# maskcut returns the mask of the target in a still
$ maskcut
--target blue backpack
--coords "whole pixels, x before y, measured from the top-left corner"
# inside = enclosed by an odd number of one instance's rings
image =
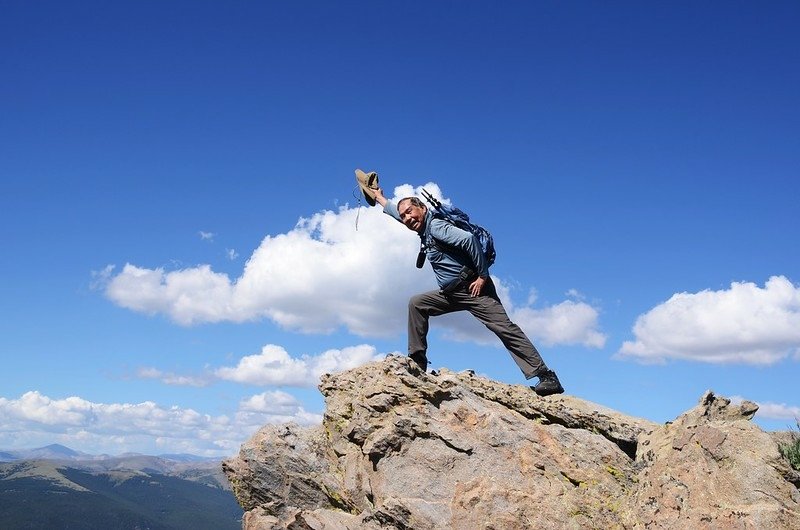
[[[488,267],[495,263],[496,253],[494,246],[493,238],[490,232],[481,226],[471,223],[468,215],[458,208],[452,206],[444,205],[423,188],[422,191],[422,196],[431,204],[434,209],[433,215],[448,222],[457,227],[475,235],[479,241],[485,257]],[[418,267],[422,266],[418,261]]]

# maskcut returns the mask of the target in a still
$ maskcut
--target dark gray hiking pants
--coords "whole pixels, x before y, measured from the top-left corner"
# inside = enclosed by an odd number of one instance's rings
[[[495,287],[490,279],[484,285],[482,294],[477,297],[471,297],[467,285],[449,294],[445,294],[440,290],[430,291],[413,296],[409,301],[408,326],[408,352],[410,356],[425,356],[427,349],[427,337],[430,317],[458,311],[467,310],[481,322],[500,339],[522,371],[526,379],[530,379],[547,369],[538,351],[520,328],[510,320],[497,295]]]

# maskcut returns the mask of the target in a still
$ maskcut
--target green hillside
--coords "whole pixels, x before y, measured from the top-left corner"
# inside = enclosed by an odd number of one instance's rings
[[[205,485],[201,483],[161,474],[130,471],[95,473],[67,467],[58,467],[59,478],[54,477],[51,465],[42,473],[35,464],[21,473],[18,463],[15,473],[0,469],[0,527],[5,530],[28,529],[63,529],[178,530],[237,530],[241,528],[242,511],[230,491]]]

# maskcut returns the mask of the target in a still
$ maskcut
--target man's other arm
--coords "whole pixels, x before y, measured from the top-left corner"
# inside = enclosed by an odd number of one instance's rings
[[[470,258],[478,275],[478,277],[469,285],[472,297],[478,296],[489,276],[488,267],[481,247],[477,237],[470,232],[458,228],[443,220],[436,220],[432,226],[432,233],[435,238],[454,247],[462,249]]]

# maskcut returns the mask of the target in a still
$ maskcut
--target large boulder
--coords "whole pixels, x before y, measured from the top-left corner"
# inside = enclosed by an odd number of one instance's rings
[[[749,422],[757,407],[748,401],[735,406],[707,392],[696,407],[668,425],[658,425],[567,395],[539,397],[527,386],[502,384],[467,372],[424,373],[405,357],[391,356],[385,360],[321,379],[320,388],[327,402],[322,426],[303,429],[294,425],[266,426],[242,446],[239,456],[222,464],[245,514],[244,529],[410,529],[717,528],[800,528],[797,476],[779,455],[776,440]]]
[[[696,406],[675,420],[640,438],[637,460],[641,465],[636,494],[637,520],[649,528],[733,529],[737,528],[769,529],[800,528],[798,475],[780,454],[775,438],[749,421],[757,410],[757,406],[749,401],[733,406],[729,400],[707,392]]]

